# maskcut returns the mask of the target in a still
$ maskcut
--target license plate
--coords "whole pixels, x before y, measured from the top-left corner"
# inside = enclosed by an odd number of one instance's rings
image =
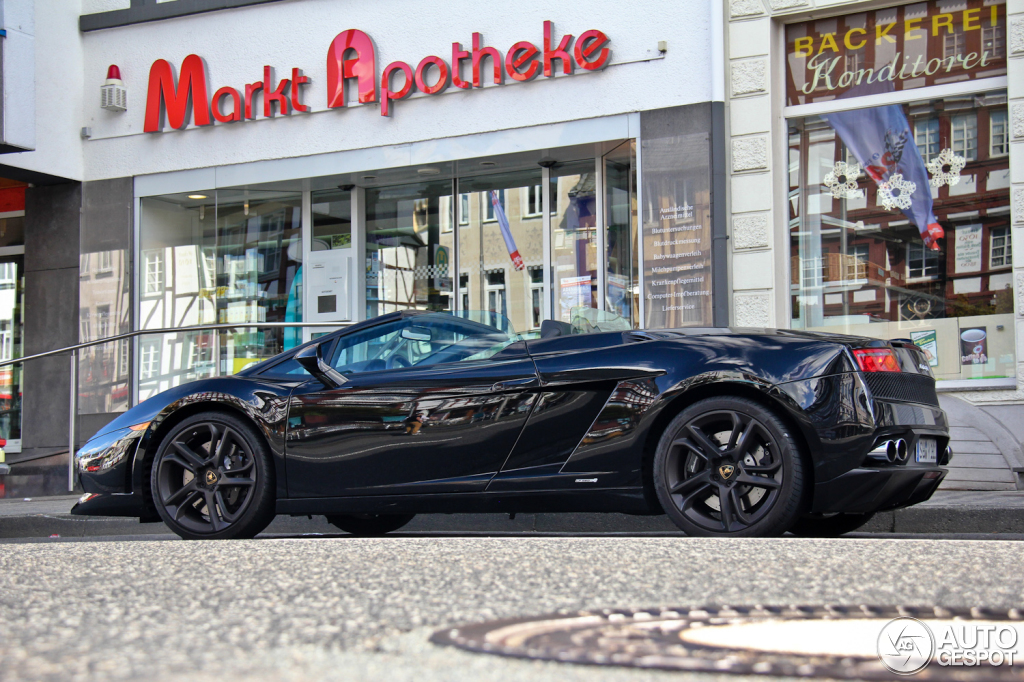
[[[933,439],[921,438],[917,444],[916,461],[919,463],[926,463],[933,464],[937,463],[937,441]]]

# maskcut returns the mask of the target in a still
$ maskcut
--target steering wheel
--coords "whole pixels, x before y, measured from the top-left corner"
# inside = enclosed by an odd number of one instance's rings
[[[405,358],[395,353],[386,360],[386,369],[405,368],[410,367],[410,363]]]

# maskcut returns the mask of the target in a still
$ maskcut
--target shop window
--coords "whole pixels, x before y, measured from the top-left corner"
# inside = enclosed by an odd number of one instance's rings
[[[1005,26],[993,26],[983,27],[982,32],[982,50],[988,53],[988,57],[992,59],[997,58],[1002,58],[1006,56],[1006,43]]]
[[[953,116],[950,121],[953,152],[965,157],[967,161],[977,161],[977,116],[973,113]]]
[[[995,110],[990,112],[989,118],[990,124],[990,148],[989,153],[990,157],[1003,156],[1009,154],[1009,143],[1008,110]]]
[[[351,247],[351,192],[342,190],[312,192],[312,236],[310,251],[320,251],[347,248]]]
[[[1005,91],[980,92],[956,99],[919,100],[912,103],[864,107],[851,97],[848,110],[788,120],[791,180],[789,209],[792,327],[811,330],[842,332],[880,338],[911,338],[934,353],[931,366],[939,380],[966,380],[1016,376],[1011,268],[1013,262],[1011,230],[1006,220],[1010,208],[1009,157],[999,153],[1008,142]],[[985,158],[984,169],[965,171],[956,186],[932,189],[925,161],[949,147],[973,161]],[[826,173],[851,160],[875,167],[859,176],[856,187],[825,186]],[[915,186],[897,183],[907,195],[885,197],[883,184],[898,173]],[[882,163],[858,157],[880,147],[890,151]],[[941,238],[933,238],[935,224],[945,232]],[[871,200],[865,203],[856,198],[865,191]],[[973,344],[965,348],[964,332]],[[979,136],[978,125],[987,126]]]
[[[223,189],[142,198],[140,206],[140,293],[137,310],[142,329],[197,327],[219,323],[238,324],[234,330],[208,331],[194,330],[140,337],[140,348],[158,348],[168,362],[155,364],[140,351],[138,396],[140,400],[171,387],[205,377],[233,374],[248,366],[279,353],[302,341],[301,328],[265,328],[264,322],[301,322],[302,209],[301,192],[242,189]],[[341,248],[350,242],[350,209],[346,214],[347,191],[314,192],[315,243],[319,249]]]
[[[992,228],[990,234],[990,268],[1007,267],[1012,265],[1011,236],[1011,231],[1009,227],[999,227],[997,228]]]
[[[926,163],[936,156],[940,153],[939,122],[938,118],[929,118],[927,119],[919,119],[914,122],[914,128],[915,142],[922,157]]]
[[[163,249],[147,251],[143,253],[143,268],[144,272],[143,281],[144,295],[154,295],[162,293],[164,288],[164,280]]]
[[[453,299],[453,279],[448,270],[454,246],[454,230],[443,231],[443,225],[451,223],[452,181],[434,181],[402,185],[366,191],[366,235],[365,256],[368,267],[366,278],[366,314],[368,318],[404,309],[451,310],[455,303]]]

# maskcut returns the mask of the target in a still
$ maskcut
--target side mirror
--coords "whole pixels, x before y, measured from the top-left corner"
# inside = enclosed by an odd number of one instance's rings
[[[328,388],[336,388],[347,382],[347,378],[328,364],[323,357],[323,344],[313,344],[301,349],[295,354],[294,359],[308,372]]]

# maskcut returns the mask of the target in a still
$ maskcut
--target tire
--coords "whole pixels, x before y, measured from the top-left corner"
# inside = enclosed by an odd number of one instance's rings
[[[831,515],[805,515],[798,519],[789,532],[799,537],[818,538],[838,537],[846,533],[852,532],[864,526],[873,518],[874,514],[855,514],[839,513]]]
[[[353,535],[366,536],[377,536],[386,534],[402,528],[414,518],[415,514],[384,514],[380,515],[370,514],[361,514],[359,515],[331,515],[325,516],[328,522],[343,531]]]
[[[150,480],[153,502],[160,517],[173,532],[186,539],[225,539],[252,538],[267,527],[275,515],[275,478],[268,447],[254,427],[240,417],[220,412],[205,412],[190,417],[174,427],[161,443],[153,462]]]
[[[783,535],[796,521],[804,508],[805,465],[797,445],[789,430],[775,414],[756,402],[744,398],[720,397],[701,400],[689,406],[671,421],[659,441],[654,460],[654,484],[658,499],[664,511],[681,530],[692,536],[721,537],[766,537]]]

